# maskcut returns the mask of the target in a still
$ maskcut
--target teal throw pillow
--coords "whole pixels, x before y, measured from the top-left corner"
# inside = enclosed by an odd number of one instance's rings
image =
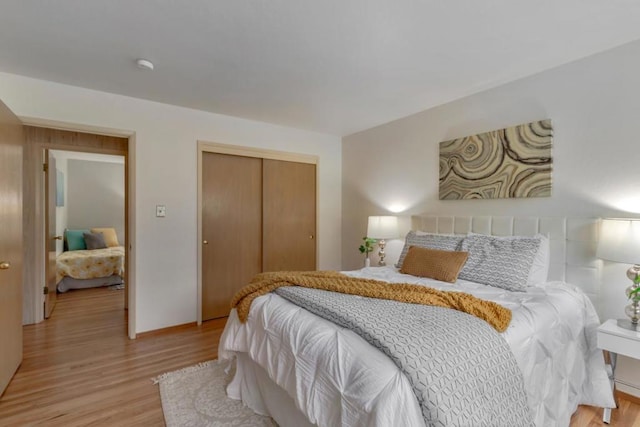
[[[67,243],[67,251],[82,250],[87,250],[86,244],[84,238],[84,233],[90,233],[89,229],[78,230],[74,230],[67,229],[65,232],[65,239]]]

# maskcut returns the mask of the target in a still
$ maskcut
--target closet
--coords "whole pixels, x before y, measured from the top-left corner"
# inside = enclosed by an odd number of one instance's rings
[[[236,291],[248,283],[254,275],[260,272],[290,270],[299,271],[316,270],[316,164],[303,162],[204,151],[202,155],[201,172],[202,181],[201,194],[201,224],[202,238],[201,247],[202,321],[227,316],[230,309],[230,301]]]

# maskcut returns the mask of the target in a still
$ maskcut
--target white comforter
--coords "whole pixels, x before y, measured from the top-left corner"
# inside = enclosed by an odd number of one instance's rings
[[[424,426],[420,408],[407,379],[392,361],[357,335],[311,313],[274,294],[269,294],[253,301],[248,322],[242,325],[233,309],[220,342],[219,359],[231,359],[236,352],[244,353],[265,370],[271,379],[287,392],[310,421],[318,426],[353,425],[382,426]],[[346,273],[352,276],[373,278],[386,281],[415,283],[444,290],[461,290],[486,300],[494,301],[512,310],[513,318],[509,328],[502,334],[509,344],[524,375],[527,393],[537,426],[568,426],[571,415],[580,404],[608,407],[615,407],[601,352],[596,347],[596,329],[599,324],[598,317],[589,299],[575,286],[553,281],[542,287],[528,288],[526,292],[511,292],[488,286],[460,280],[455,285],[398,273],[393,267],[365,269]]]

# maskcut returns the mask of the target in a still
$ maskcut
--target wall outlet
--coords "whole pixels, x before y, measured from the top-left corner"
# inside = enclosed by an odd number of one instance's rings
[[[166,206],[164,205],[156,205],[156,217],[165,217],[166,215]]]

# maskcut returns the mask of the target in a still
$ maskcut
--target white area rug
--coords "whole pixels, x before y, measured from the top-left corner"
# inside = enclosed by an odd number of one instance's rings
[[[176,371],[163,374],[154,380],[159,385],[163,411],[167,427],[241,426],[252,427],[267,427],[276,426],[275,422],[269,417],[258,415],[239,401],[227,398],[225,389],[233,373],[225,374],[226,365],[214,360]]]

